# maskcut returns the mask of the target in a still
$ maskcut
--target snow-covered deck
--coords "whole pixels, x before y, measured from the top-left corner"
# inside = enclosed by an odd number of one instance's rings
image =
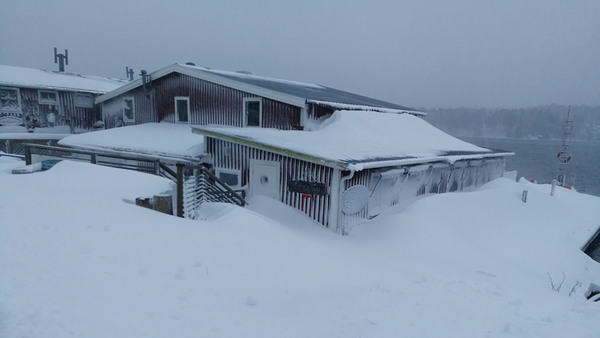
[[[213,137],[261,147],[283,154],[295,153],[303,157],[309,157],[319,162],[345,169],[360,170],[370,168],[412,164],[428,162],[445,161],[451,163],[463,159],[477,159],[510,155],[513,153],[500,153],[465,142],[449,135],[434,127],[419,117],[409,114],[392,114],[369,111],[348,111],[344,110],[335,112],[330,118],[320,121],[313,121],[303,131],[293,130],[281,130],[262,128],[243,128],[224,126],[193,126],[194,132]]]
[[[130,154],[148,155],[156,157],[164,157],[197,160],[203,155],[203,137],[192,133],[189,125],[165,123],[148,123],[144,124],[91,132],[69,136],[59,141],[59,145],[89,150],[98,150],[108,152],[126,152]]]

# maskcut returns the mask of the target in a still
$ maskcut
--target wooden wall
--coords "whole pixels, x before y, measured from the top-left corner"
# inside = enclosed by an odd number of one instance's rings
[[[174,73],[152,81],[146,89],[140,87],[105,102],[103,108],[103,113],[106,129],[122,125],[139,124],[150,122],[176,122],[174,100],[176,96],[188,96],[190,101],[191,125],[201,125],[216,124],[243,127],[243,99],[258,96],[248,93],[178,73]],[[262,97],[262,127],[282,129],[301,129],[300,122],[301,108]],[[135,97],[135,123],[123,123],[122,118],[122,101],[123,97]]]
[[[250,163],[251,159],[275,161],[280,163],[280,194],[282,202],[303,212],[312,219],[326,227],[328,227],[330,203],[330,193],[326,195],[309,197],[297,192],[290,192],[288,184],[290,180],[300,180],[318,182],[330,187],[333,172],[331,168],[276,154],[262,150],[209,137],[205,137],[206,148],[208,153],[213,155],[214,167],[241,170],[242,186],[247,185],[249,180]]]
[[[65,125],[71,127],[72,132],[81,131],[87,131],[91,130],[93,125],[99,118],[97,108],[88,108],[77,106],[75,98],[77,94],[81,93],[65,91],[56,91],[58,94],[58,105],[40,104],[38,97],[38,89],[24,88],[20,88],[21,104],[21,117],[26,127],[46,127],[61,126]],[[55,115],[55,122],[51,124],[48,120],[48,116],[51,112]],[[91,94],[93,99],[97,95]]]

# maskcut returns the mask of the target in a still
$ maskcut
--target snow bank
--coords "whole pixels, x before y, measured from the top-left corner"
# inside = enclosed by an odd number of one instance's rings
[[[559,188],[553,198],[549,194],[549,186],[498,179],[474,192],[433,195],[412,204],[403,211],[393,210],[345,236],[335,235],[282,204],[266,198],[252,198],[247,209],[225,204],[204,204],[202,222],[177,218],[130,204],[135,197],[156,194],[173,188],[168,180],[150,175],[62,160],[49,171],[25,175],[7,174],[21,162],[0,156],[0,323],[0,336],[173,337],[404,337],[596,337],[600,329],[600,304],[587,301],[583,296],[590,282],[600,284],[600,266],[579,250],[585,239],[600,223],[599,198]],[[565,274],[565,282],[559,293],[551,289],[548,274],[558,283]],[[530,191],[527,203],[520,202],[522,189]],[[569,210],[564,215],[553,210]]]

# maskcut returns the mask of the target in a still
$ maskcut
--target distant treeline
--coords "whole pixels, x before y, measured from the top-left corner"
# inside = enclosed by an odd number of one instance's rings
[[[474,108],[424,109],[427,113],[426,120],[438,128],[454,136],[479,137],[510,138],[533,139],[562,139],[564,122],[567,116],[568,106],[556,105],[547,105],[528,108],[508,109],[478,109]],[[600,106],[591,106],[579,105],[570,107],[571,117],[573,121],[572,140],[589,140],[600,141]]]

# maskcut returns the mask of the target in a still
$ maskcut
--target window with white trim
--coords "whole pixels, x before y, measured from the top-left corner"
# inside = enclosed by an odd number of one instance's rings
[[[262,126],[262,102],[261,98],[244,98],[243,101],[244,123],[244,126]]]
[[[42,90],[38,90],[38,100],[39,104],[58,105],[58,92],[54,91]]]
[[[94,106],[94,97],[90,94],[77,93],[76,95],[75,93],[75,105],[76,107],[87,108],[93,108]]]
[[[0,110],[7,111],[20,111],[21,107],[20,92],[18,88],[8,88],[4,87],[0,89]]]
[[[189,97],[180,96],[176,96],[174,99],[175,105],[175,110],[176,122],[179,123],[189,123],[190,121],[190,106]]]
[[[239,170],[223,168],[215,168],[215,176],[225,183],[229,185],[229,187],[233,189],[237,189],[241,188],[241,171]]]
[[[123,121],[126,122],[135,122],[135,111],[134,98],[132,97],[125,97],[122,102],[123,104]]]

